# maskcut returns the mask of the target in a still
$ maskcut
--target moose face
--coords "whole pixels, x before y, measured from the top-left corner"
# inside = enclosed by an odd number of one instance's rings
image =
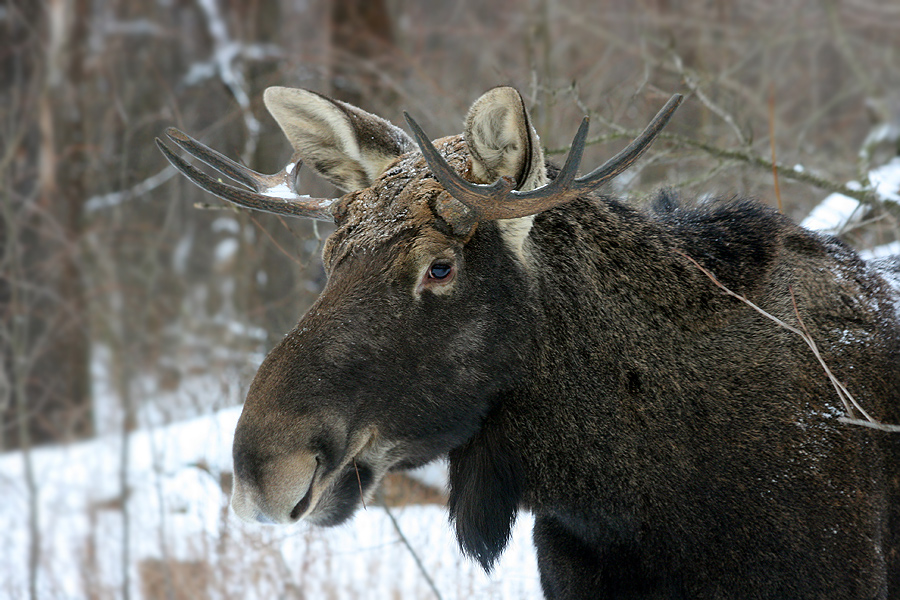
[[[323,256],[328,282],[320,297],[296,326],[266,358],[251,386],[234,438],[235,485],[232,507],[243,519],[281,523],[306,519],[319,525],[335,525],[347,519],[390,469],[421,465],[465,443],[476,433],[501,392],[525,376],[528,355],[542,328],[527,240],[535,214],[591,191],[626,168],[647,148],[681,100],[675,96],[639,138],[609,162],[582,178],[575,177],[588,128],[584,121],[565,165],[553,182],[548,183],[541,147],[519,92],[502,86],[484,94],[469,110],[464,134],[432,142],[409,117],[417,143],[395,126],[358,108],[303,90],[269,87],[263,99],[295,150],[294,161],[279,174],[265,176],[246,169],[172,128],[167,136],[186,151],[258,193],[226,186],[192,167],[158,141],[165,156],[197,185],[233,203],[259,210],[334,221],[337,228],[325,245]],[[338,200],[314,199],[297,194],[295,162],[300,159],[348,194]]]

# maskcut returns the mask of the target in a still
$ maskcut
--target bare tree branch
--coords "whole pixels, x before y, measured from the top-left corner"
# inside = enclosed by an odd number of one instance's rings
[[[213,41],[213,55],[207,63],[196,63],[185,77],[186,82],[193,84],[201,79],[218,76],[231,93],[240,108],[248,134],[241,157],[244,162],[248,163],[256,148],[260,132],[261,125],[253,113],[245,79],[241,70],[234,66],[238,58],[262,59],[281,55],[280,51],[275,45],[249,44],[233,40],[228,33],[228,28],[218,4],[218,0],[197,0],[198,6],[203,10],[208,31]]]
[[[657,136],[657,140],[665,140],[682,147],[698,149],[716,158],[741,162],[771,172],[776,168],[779,175],[787,179],[811,185],[820,189],[845,195],[868,205],[878,205],[900,210],[900,203],[890,199],[881,198],[872,188],[855,188],[844,184],[840,184],[814,174],[807,170],[774,163],[747,150],[729,149],[723,148],[678,134],[663,132]],[[634,130],[624,130],[595,137],[588,140],[585,145],[592,145],[625,139],[632,139],[641,132]],[[550,155],[568,153],[568,147],[546,149],[545,152]]]
[[[93,196],[86,200],[84,207],[84,212],[89,213],[94,212],[99,210],[116,206],[122,203],[142,196],[157,188],[172,178],[178,172],[174,167],[168,166],[166,168],[136,184],[129,189],[100,195]]]
[[[710,99],[704,92],[700,86],[694,74],[689,72],[685,67],[681,57],[677,53],[670,51],[671,56],[677,70],[681,75],[684,82],[687,86],[704,106],[728,125],[734,133],[740,145],[745,147],[749,147],[749,141],[739,127],[732,115],[723,109]]]

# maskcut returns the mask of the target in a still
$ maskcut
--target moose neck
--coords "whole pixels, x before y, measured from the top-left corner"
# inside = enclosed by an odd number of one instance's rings
[[[532,339],[521,378],[503,392],[475,437],[450,453],[450,510],[461,546],[487,568],[500,553],[519,507],[537,510],[549,505],[561,507],[560,497],[572,492],[573,507],[578,494],[589,493],[608,503],[622,500],[613,490],[602,490],[605,480],[595,473],[598,460],[615,472],[614,459],[620,445],[613,430],[623,406],[616,399],[623,393],[639,394],[650,365],[640,349],[675,328],[687,326],[680,311],[695,298],[681,297],[677,291],[686,284],[678,278],[692,279],[693,290],[707,290],[692,272],[677,264],[677,237],[645,214],[606,198],[580,200],[538,215],[523,247],[538,311],[533,320],[523,323]],[[590,465],[583,460],[586,443],[595,458]],[[710,291],[705,303],[716,303]]]
[[[451,511],[462,546],[487,566],[505,544],[501,523],[512,522],[519,507],[565,513],[568,507],[578,507],[578,498],[595,497],[594,514],[568,517],[609,522],[614,527],[631,527],[628,517],[644,493],[624,457],[640,453],[653,465],[655,449],[647,448],[646,435],[672,427],[672,414],[685,399],[673,397],[674,383],[684,379],[686,368],[715,373],[715,366],[693,360],[702,334],[729,321],[742,304],[724,295],[687,255],[715,273],[731,289],[752,298],[779,251],[785,220],[773,211],[755,211],[753,229],[733,225],[740,206],[681,211],[665,195],[657,202],[663,208],[656,214],[635,209],[609,198],[582,199],[538,215],[524,247],[540,309],[535,323],[527,323],[535,340],[521,382],[504,392],[474,439],[450,453]]]
[[[516,414],[534,415],[534,428],[549,427],[557,429],[561,435],[559,455],[573,454],[560,460],[560,465],[576,465],[584,443],[605,445],[606,454],[613,457],[627,440],[619,440],[621,420],[637,418],[635,414],[621,414],[629,404],[623,398],[646,396],[649,379],[657,375],[656,352],[711,325],[717,310],[724,314],[722,294],[698,268],[685,266],[686,259],[679,253],[687,244],[672,227],[646,213],[609,198],[579,201],[538,216],[531,234],[531,249],[539,285],[544,322],[554,324],[543,332],[545,343],[538,344],[529,384],[512,402],[528,404],[527,408],[509,405]],[[589,486],[596,486],[586,474],[580,480]],[[639,426],[627,430],[642,431]]]

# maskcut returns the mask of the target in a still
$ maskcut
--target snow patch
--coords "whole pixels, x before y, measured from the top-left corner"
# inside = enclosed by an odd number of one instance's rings
[[[839,193],[833,193],[828,196],[818,205],[813,210],[802,222],[801,226],[810,230],[831,233],[837,233],[850,224],[859,220],[863,213],[860,202],[854,199]]]
[[[900,157],[895,157],[890,161],[880,167],[874,169],[869,172],[869,178],[872,185],[878,195],[883,199],[896,202],[900,202]]]
[[[877,246],[867,250],[863,250],[859,252],[860,256],[867,261],[880,258],[885,258],[897,255],[900,255],[900,241],[894,241],[896,242]]]
[[[296,199],[299,196],[285,184],[281,183],[277,185],[262,191],[261,194],[268,197],[290,200]]]

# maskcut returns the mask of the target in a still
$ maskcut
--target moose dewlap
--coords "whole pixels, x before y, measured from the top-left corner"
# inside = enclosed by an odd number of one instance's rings
[[[639,158],[681,101],[674,96],[638,139],[602,167],[576,178],[587,129],[583,122],[563,169],[548,166],[521,95],[510,87],[498,87],[478,99],[469,110],[464,133],[432,142],[409,117],[412,134],[358,108],[302,89],[269,88],[264,102],[296,151],[288,169],[264,176],[241,166],[176,130],[167,131],[170,141],[249,189],[230,187],[196,169],[159,142],[168,159],[195,183],[224,199],[256,209],[335,222],[322,256],[329,281],[317,301],[266,358],[252,383],[234,438],[234,510],[241,518],[263,522],[335,525],[348,519],[388,472],[450,456],[449,511],[461,548],[488,570],[503,551],[519,509],[532,511],[541,582],[547,598],[900,598],[900,434],[842,422],[843,415],[900,424],[900,300],[886,281],[900,272],[900,258],[867,264],[839,240],[802,229],[781,214],[747,199],[686,206],[666,192],[646,211],[596,190]],[[308,198],[295,189],[300,160],[347,193],[339,199]],[[826,364],[859,404],[849,412],[821,365]],[[807,334],[819,349],[821,363],[801,337],[754,309],[749,303]]]

